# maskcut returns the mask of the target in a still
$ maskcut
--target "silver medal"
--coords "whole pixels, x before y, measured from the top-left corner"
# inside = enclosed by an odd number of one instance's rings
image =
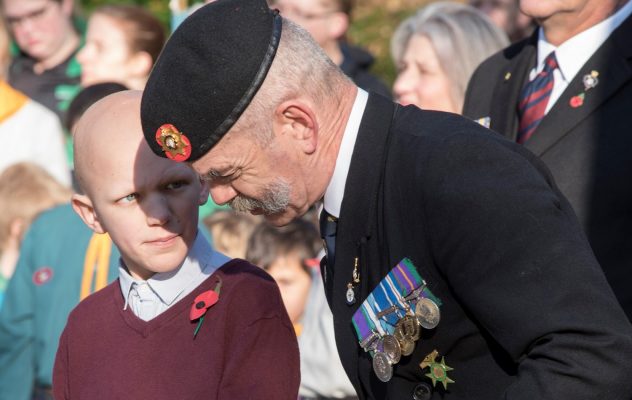
[[[440,310],[437,304],[432,300],[428,298],[421,298],[417,303],[415,309],[415,314],[421,326],[426,329],[433,329],[439,324],[440,320]]]
[[[383,352],[387,355],[389,359],[392,364],[396,364],[401,360],[402,352],[399,341],[393,336],[388,334],[382,338],[382,348]]]
[[[373,368],[376,375],[382,382],[388,382],[392,377],[393,373],[393,369],[388,356],[384,352],[377,351],[373,358]]]

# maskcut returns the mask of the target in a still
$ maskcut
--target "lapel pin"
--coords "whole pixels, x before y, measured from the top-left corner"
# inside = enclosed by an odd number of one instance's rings
[[[504,75],[504,80],[507,81],[510,79],[512,74],[510,73],[512,72],[506,72],[505,77]]]
[[[485,117],[484,117],[476,119],[475,121],[482,126],[486,127],[484,128],[489,128],[490,126],[491,120],[489,116]]]
[[[590,89],[595,87],[598,83],[598,78],[599,74],[597,70],[592,70],[590,74],[588,74],[584,75],[583,79],[584,89],[586,91]]]
[[[589,74],[585,74],[582,79],[584,87],[584,91],[572,97],[569,102],[569,105],[574,108],[577,108],[583,105],[586,94],[589,90],[595,87],[599,82],[598,78],[599,72],[593,69]]]

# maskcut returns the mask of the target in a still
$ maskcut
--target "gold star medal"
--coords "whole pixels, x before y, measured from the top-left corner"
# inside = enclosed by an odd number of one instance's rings
[[[175,161],[180,162],[187,160],[191,153],[191,145],[189,139],[172,124],[163,124],[156,132],[156,139],[158,143],[162,148],[168,158]]]
[[[447,376],[447,372],[454,369],[445,364],[445,357],[442,357],[441,362],[436,362],[436,358],[439,356],[437,350],[433,350],[430,354],[428,354],[420,364],[421,369],[429,368],[429,372],[424,376],[431,378],[433,386],[436,386],[436,382],[441,382],[446,390],[449,383],[455,383],[455,381],[451,379]]]

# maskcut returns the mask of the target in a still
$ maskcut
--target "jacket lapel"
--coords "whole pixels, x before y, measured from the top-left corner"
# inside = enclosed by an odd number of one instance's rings
[[[351,281],[355,257],[359,257],[360,245],[366,237],[371,236],[371,228],[375,213],[375,207],[380,180],[380,176],[383,166],[380,162],[384,156],[395,105],[392,101],[378,95],[370,94],[362,119],[354,149],[345,188],[340,217],[337,225],[336,253],[333,277],[332,303],[331,307],[335,314],[334,323],[337,337],[356,337],[351,321],[352,316],[365,297],[364,293],[359,293],[355,303],[351,306],[346,304],[345,294],[347,289],[347,283]],[[338,344],[339,353],[348,371],[356,371],[354,366],[358,366],[359,347],[348,342]],[[357,388],[359,384],[359,376],[350,376]],[[360,279],[367,279],[361,274]]]
[[[516,107],[507,105],[517,105],[519,100],[519,95],[524,84],[527,80],[528,73],[535,63],[537,39],[537,30],[520,52],[513,57],[509,56],[509,63],[506,69],[502,70],[503,76],[499,78],[495,87],[490,114],[490,128],[495,131],[501,133],[512,140],[516,140],[518,125]]]
[[[615,93],[618,89],[632,78],[632,66],[629,61],[632,56],[632,46],[628,43],[632,37],[632,16],[627,18],[619,28],[613,32],[611,37],[599,48],[580,70],[540,124],[530,140],[526,141],[524,145],[536,154],[540,156],[553,146],[575,127],[595,111]],[[583,81],[584,77],[594,71],[598,72],[598,84],[586,92]],[[583,92],[585,93],[582,105],[575,107],[571,106],[571,99]]]

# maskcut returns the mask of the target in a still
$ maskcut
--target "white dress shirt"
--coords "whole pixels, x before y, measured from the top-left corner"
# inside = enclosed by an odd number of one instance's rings
[[[190,293],[212,274],[216,270],[231,259],[226,256],[213,250],[203,235],[198,232],[196,239],[186,258],[180,267],[170,272],[162,273],[157,273],[145,281],[133,278],[129,273],[122,260],[120,260],[119,275],[121,290],[125,300],[124,310],[129,306],[136,316],[145,321],[149,321],[164,312],[178,301]]]
[[[608,38],[611,34],[632,12],[632,1],[629,1],[615,13],[606,19],[569,39],[557,47],[548,42],[545,37],[542,28],[539,28],[539,35],[537,49],[537,65],[530,72],[530,81],[544,68],[544,59],[554,50],[559,67],[554,72],[554,85],[544,114],[546,115],[579,71],[588,60]]]
[[[334,171],[324,196],[324,209],[331,215],[339,219],[341,206],[353,151],[356,141],[360,125],[368,99],[368,93],[359,88],[345,129],[337,157]]]

